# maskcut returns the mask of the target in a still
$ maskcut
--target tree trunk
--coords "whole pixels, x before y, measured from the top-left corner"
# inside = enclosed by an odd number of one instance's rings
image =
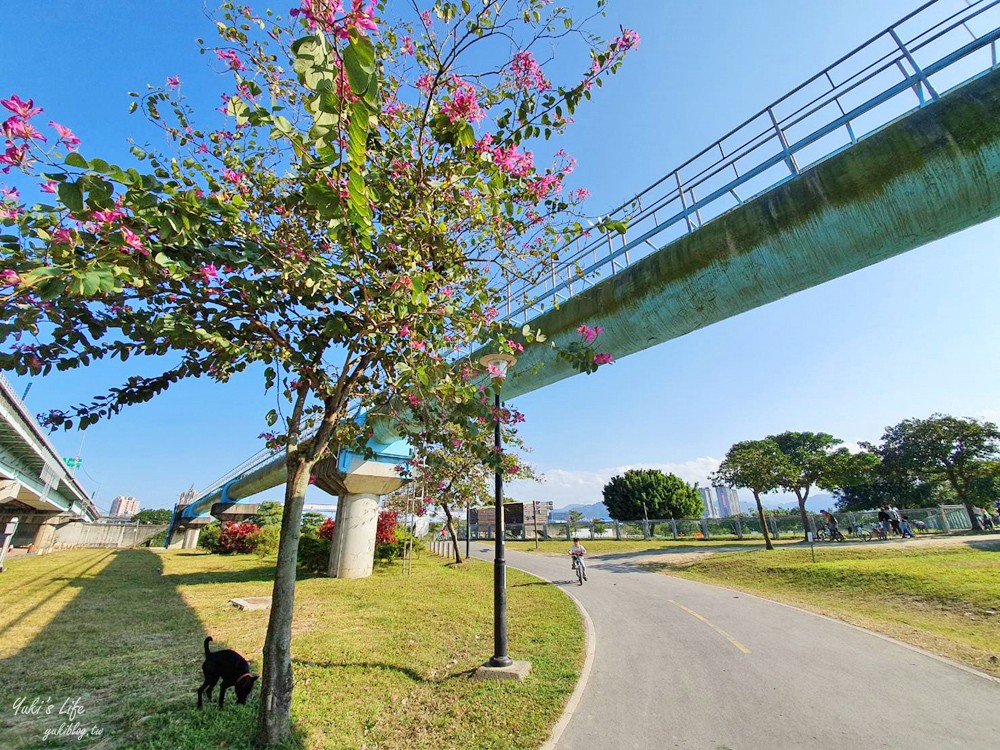
[[[442,501],[441,506],[445,513],[446,517],[446,526],[452,541],[455,560],[455,564],[462,564],[462,559],[456,532],[454,527],[453,518],[449,506],[447,502]]]
[[[768,530],[763,508],[758,491],[753,490],[753,494],[757,507],[762,531],[764,538],[766,549],[773,550],[773,547]]]
[[[795,492],[798,502],[800,514],[800,518],[803,526],[804,540],[808,542],[810,527],[805,506],[808,490],[804,497],[797,487]]]
[[[311,469],[305,462],[290,468],[285,490],[285,499],[269,621],[263,652],[263,666],[261,684],[261,695],[256,742],[257,746],[272,746],[287,740],[291,734],[291,718],[290,711],[293,683],[290,646],[296,576],[297,555],[303,506]]]

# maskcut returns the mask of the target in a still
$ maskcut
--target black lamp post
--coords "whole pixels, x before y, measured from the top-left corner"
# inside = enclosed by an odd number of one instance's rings
[[[495,400],[496,418],[494,428],[494,433],[497,465],[495,472],[495,527],[494,592],[494,655],[487,664],[491,667],[510,667],[513,662],[507,651],[506,574],[504,548],[503,485],[502,469],[501,408],[500,386],[495,387]],[[507,354],[491,354],[485,356],[479,361],[489,369],[494,378],[503,381],[509,367],[516,363],[516,358]]]

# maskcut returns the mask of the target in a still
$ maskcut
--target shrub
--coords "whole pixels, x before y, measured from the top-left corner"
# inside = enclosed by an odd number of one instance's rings
[[[252,538],[253,534],[261,528],[250,522],[244,522],[236,523],[228,521],[222,524],[218,547],[218,551],[222,554],[237,554],[253,552],[254,548]]]
[[[301,531],[303,535],[308,534],[315,535],[317,531],[326,520],[326,518],[323,514],[311,511],[303,513],[301,524]]]
[[[218,521],[207,526],[202,529],[199,538],[199,546],[211,552],[216,553],[220,553],[219,545],[221,533],[221,525]]]
[[[280,527],[282,519],[283,509],[283,504],[276,501],[265,501],[260,504],[256,513],[249,521],[259,527],[275,525]]]
[[[262,558],[277,553],[279,544],[280,532],[280,525],[268,525],[259,528],[250,535],[248,539],[251,550]]]
[[[318,575],[326,573],[329,559],[331,544],[330,540],[311,536],[303,536],[300,540],[298,554],[298,565],[301,572]]]

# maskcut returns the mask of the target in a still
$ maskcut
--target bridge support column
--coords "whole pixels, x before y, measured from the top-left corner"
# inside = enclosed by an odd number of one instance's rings
[[[379,512],[379,495],[372,493],[347,493],[339,498],[336,519],[336,524],[328,569],[328,574],[332,577],[348,579],[369,577],[372,573],[376,535]]]
[[[31,552],[38,555],[46,554],[52,551],[55,543],[55,536],[56,528],[60,521],[65,522],[65,518],[60,518],[58,514],[53,514],[51,518],[44,519],[39,525],[34,538],[30,547]]]
[[[192,527],[185,528],[181,545],[181,549],[197,549],[200,535],[200,527]]]

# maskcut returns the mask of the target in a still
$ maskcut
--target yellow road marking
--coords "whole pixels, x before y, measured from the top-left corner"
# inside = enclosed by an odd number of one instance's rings
[[[746,654],[751,654],[750,650],[726,632],[709,621],[701,615],[685,606],[673,600],[667,600],[672,604],[696,618],[713,629],[725,638],[740,651]]]

